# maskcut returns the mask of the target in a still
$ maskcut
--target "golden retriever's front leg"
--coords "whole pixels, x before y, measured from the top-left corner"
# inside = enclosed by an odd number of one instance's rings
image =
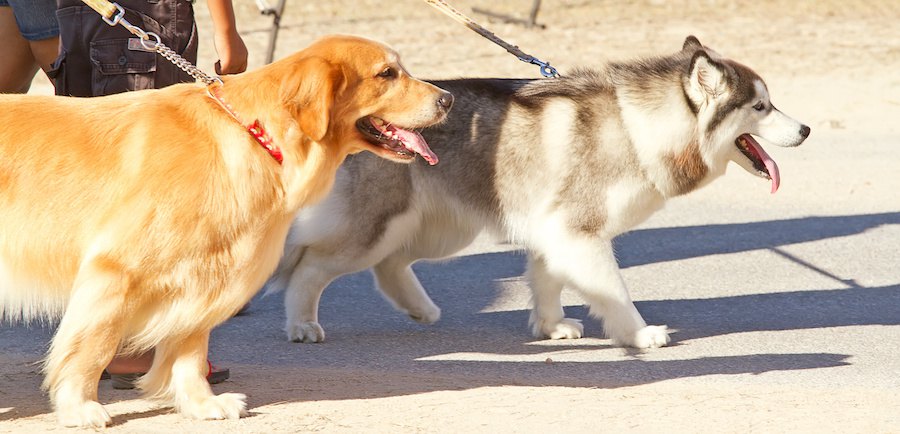
[[[151,396],[173,403],[177,410],[186,416],[198,419],[236,419],[246,414],[245,395],[236,393],[213,394],[206,378],[209,369],[207,357],[209,329],[193,334],[184,339],[170,339],[157,346],[153,366],[148,374],[141,379],[140,387]]]
[[[111,420],[108,414],[97,401],[97,388],[101,373],[114,356],[122,336],[122,324],[125,312],[125,297],[129,284],[128,278],[115,264],[94,261],[83,266],[78,275],[65,313],[52,342],[46,361],[44,387],[49,390],[50,398],[60,423],[66,426],[95,427],[105,427]]]

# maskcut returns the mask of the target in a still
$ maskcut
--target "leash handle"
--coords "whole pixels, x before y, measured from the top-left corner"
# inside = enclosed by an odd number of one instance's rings
[[[489,40],[500,46],[523,62],[536,65],[540,67],[540,71],[543,76],[549,78],[558,78],[561,76],[554,67],[550,66],[549,62],[545,62],[522,51],[519,47],[506,42],[473,20],[456,9],[444,0],[423,0],[425,2]]]

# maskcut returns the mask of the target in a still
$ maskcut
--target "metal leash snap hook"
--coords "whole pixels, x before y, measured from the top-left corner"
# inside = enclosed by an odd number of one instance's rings
[[[543,76],[549,78],[559,78],[560,76],[557,70],[548,63],[540,65],[540,71]]]
[[[116,15],[110,19],[102,15],[101,14],[101,18],[109,25],[114,26],[119,23],[119,21],[123,19],[125,12],[124,8],[117,3],[113,3],[113,5],[118,11]]]
[[[526,58],[519,58],[521,61],[539,66],[540,71],[542,75],[546,78],[559,78],[560,76],[557,70],[548,63],[550,62],[544,62],[536,58],[532,57]]]

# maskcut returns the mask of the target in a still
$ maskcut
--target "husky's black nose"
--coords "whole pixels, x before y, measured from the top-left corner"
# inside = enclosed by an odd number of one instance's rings
[[[454,98],[452,94],[448,92],[444,92],[437,100],[437,104],[445,111],[449,111],[454,101]]]
[[[807,125],[802,125],[799,132],[800,134],[803,138],[807,138],[809,135],[811,131],[810,127],[806,126]]]

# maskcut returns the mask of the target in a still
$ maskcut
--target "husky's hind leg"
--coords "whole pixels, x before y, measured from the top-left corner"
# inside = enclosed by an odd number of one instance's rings
[[[307,251],[300,263],[293,271],[285,291],[285,308],[286,316],[285,331],[289,340],[293,342],[312,343],[323,342],[325,338],[325,333],[318,321],[318,309],[321,296],[325,289],[332,281],[343,273],[331,271],[330,267],[336,264],[321,263],[319,258],[313,251]],[[332,259],[331,262],[340,262],[340,259]],[[345,270],[349,272],[353,270]]]
[[[547,337],[551,339],[574,339],[581,338],[583,334],[583,326],[579,320],[575,319],[565,318],[560,296],[564,282],[559,278],[550,273],[542,256],[536,253],[530,253],[528,257],[527,277],[532,291],[532,301],[533,307],[529,321],[532,328],[532,332],[535,337]]]
[[[111,420],[108,414],[97,400],[97,389],[101,373],[114,356],[122,336],[123,320],[125,316],[126,296],[131,282],[119,266],[112,261],[105,261],[97,259],[82,266],[75,283],[66,312],[53,339],[46,361],[44,387],[49,390],[50,398],[61,424],[68,426],[93,427],[105,427]]]
[[[577,240],[570,237],[559,245],[552,253],[547,255],[548,269],[552,271],[560,270],[566,276],[568,281],[588,302],[592,316],[602,319],[606,334],[618,344],[638,348],[650,348],[664,346],[669,342],[668,332],[666,326],[648,326],[633,304],[621,276],[613,251],[611,241],[594,238]]]
[[[412,261],[402,249],[393,253],[374,266],[372,270],[378,286],[382,292],[394,305],[397,309],[406,313],[413,319],[423,324],[432,324],[440,318],[441,310],[429,297],[411,268]]]

